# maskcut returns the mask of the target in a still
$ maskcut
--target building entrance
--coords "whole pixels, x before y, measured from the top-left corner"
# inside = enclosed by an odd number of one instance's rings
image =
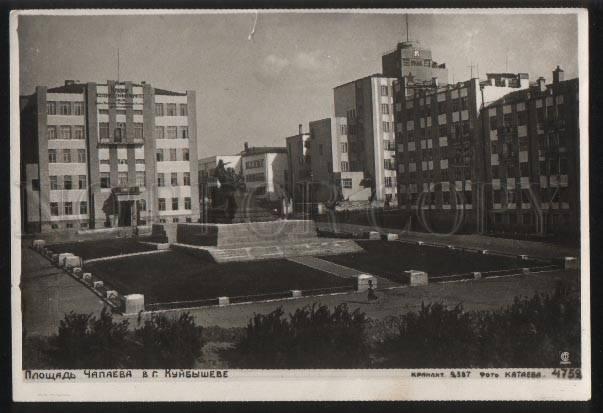
[[[123,227],[131,226],[133,219],[132,214],[133,214],[132,210],[133,210],[134,201],[119,201],[119,205],[118,226]]]

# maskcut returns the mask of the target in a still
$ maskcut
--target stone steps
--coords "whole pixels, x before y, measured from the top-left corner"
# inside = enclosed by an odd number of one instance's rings
[[[234,248],[223,248],[211,246],[199,246],[177,243],[172,245],[173,248],[186,250],[193,253],[197,253],[201,256],[206,257],[210,256],[214,261],[219,263],[273,259],[280,259],[294,257],[316,255],[335,255],[347,253],[351,253],[363,251],[361,247],[352,240],[336,239],[322,239],[318,240],[309,240],[298,242],[288,242],[277,244],[273,242],[262,244],[254,243]]]

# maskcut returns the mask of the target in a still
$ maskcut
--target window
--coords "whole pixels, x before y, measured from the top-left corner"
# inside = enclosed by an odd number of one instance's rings
[[[145,164],[145,160],[143,159],[135,159],[135,164],[140,164],[144,165]]]
[[[110,176],[109,172],[101,172],[100,175],[100,187],[103,188],[110,188]]]
[[[70,163],[72,161],[71,156],[71,151],[68,149],[63,149],[62,152],[62,162],[66,163]]]
[[[190,210],[191,208],[191,198],[189,197],[185,197],[184,200],[184,209],[186,210]]]
[[[155,129],[155,138],[158,139],[164,139],[165,137],[164,132],[165,130],[163,126],[156,126]]]
[[[159,211],[165,211],[166,209],[166,202],[165,198],[160,198],[159,197],[158,202]]]
[[[161,162],[164,161],[164,153],[163,149],[157,149],[156,152],[156,160],[157,162]]]
[[[167,106],[167,116],[175,116],[177,115],[176,108],[176,104],[174,103],[168,103]]]
[[[177,198],[172,198],[171,205],[171,209],[174,210],[178,210],[179,208],[179,199]]]
[[[165,182],[164,174],[162,173],[158,173],[157,176],[157,183],[158,187],[163,187]]]
[[[73,139],[77,139],[82,140],[84,139],[84,127],[82,126],[74,126],[73,129]]]
[[[390,112],[389,104],[381,104],[381,113],[384,114],[389,114]]]
[[[264,166],[264,160],[262,159],[257,159],[259,160],[247,161],[245,164],[246,169],[260,168]],[[303,164],[303,162],[300,162],[300,164]]]
[[[180,130],[180,137],[183,139],[188,139],[189,137],[189,132],[188,127],[181,127]]]
[[[134,139],[137,140],[143,140],[143,124],[141,123],[135,123],[134,126]]]
[[[341,164],[341,168],[342,172],[348,172],[349,170],[349,163],[346,161],[342,161]]]
[[[182,159],[185,161],[189,161],[189,149],[187,148],[183,148],[182,151]]]
[[[48,126],[47,129],[47,139],[49,140],[53,140],[57,138],[56,133],[56,127],[54,126]]]
[[[80,201],[79,207],[79,211],[80,215],[83,215],[88,213],[87,202],[85,201]]]
[[[56,176],[51,176],[49,177],[50,181],[50,189],[53,190],[57,190],[59,189],[58,182],[58,177]]]
[[[155,103],[155,116],[164,116],[164,111],[163,104],[161,103]]]
[[[86,163],[86,153],[85,149],[79,149],[77,150],[78,158],[78,163]]]
[[[178,217],[174,217],[173,219],[172,217],[172,221],[173,223],[177,223],[179,222],[179,218]]]
[[[141,211],[146,211],[146,201],[145,199],[141,199],[139,200],[138,201],[138,205]]]
[[[352,179],[348,178],[343,178],[341,182],[342,182],[342,187],[346,189],[350,189],[354,186],[353,185]]]
[[[385,177],[384,179],[384,183],[385,187],[391,188],[392,186],[392,177]]]
[[[384,85],[380,87],[381,95],[383,96],[387,96],[388,94],[388,86]]]
[[[47,102],[47,114],[50,115],[56,115],[56,102]]]
[[[71,103],[69,102],[60,102],[59,105],[59,114],[62,115],[71,115]]]
[[[48,151],[48,155],[49,163],[56,163],[57,161],[57,154],[56,149],[49,149]]]
[[[347,125],[343,124],[345,125],[339,125],[339,129],[340,129],[339,131],[341,135],[346,135],[347,133]]]
[[[171,176],[170,185],[173,186],[178,186],[178,177],[177,173],[173,172],[172,171]]]
[[[118,142],[122,142],[123,141],[121,140],[126,138],[125,128],[126,130],[126,124],[121,122],[116,124],[116,127],[114,131],[114,141],[120,143]]]
[[[58,216],[59,214],[59,207],[57,202],[51,202],[50,205],[50,212],[52,216]]]
[[[78,189],[86,189],[87,187],[87,176],[85,175],[79,175],[78,178]]]
[[[65,202],[64,207],[64,215],[73,215],[73,203],[71,202]]]
[[[390,122],[385,121],[383,122],[382,123],[383,131],[386,132],[390,132]]]
[[[64,139],[67,140],[71,139],[71,127],[69,126],[61,126],[60,129],[60,139]]]
[[[180,116],[188,116],[188,109],[187,104],[180,104],[179,106],[180,112],[179,110]]]
[[[103,123],[99,123],[99,139],[101,140],[105,140],[109,139],[109,124],[104,122]]]
[[[118,172],[118,186],[122,188],[124,188],[128,187],[128,173],[126,172],[120,172],[122,171]]]
[[[169,160],[172,161],[177,161],[177,150],[174,148],[170,148],[169,151]]]
[[[145,180],[146,176],[145,175],[145,171],[136,171],[136,185],[139,187],[145,187]]]
[[[343,153],[347,153],[348,151],[348,146],[347,142],[343,142],[342,144],[341,142],[341,152]]]
[[[184,172],[183,175],[183,185],[186,186],[190,186],[190,172]]]
[[[39,179],[32,179],[31,184],[33,192],[34,191],[39,191]]]
[[[177,137],[177,127],[173,126],[169,126],[168,128],[167,126],[167,138],[170,139],[176,139]]]
[[[79,116],[84,115],[84,107],[83,102],[74,102],[73,107],[74,115],[78,115]]]
[[[108,109],[99,109],[98,112],[99,114],[108,115],[109,112]]]

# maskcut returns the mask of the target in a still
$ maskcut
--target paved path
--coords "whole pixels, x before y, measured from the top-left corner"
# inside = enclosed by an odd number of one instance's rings
[[[477,234],[444,234],[417,232],[407,231],[399,229],[392,229],[351,224],[337,223],[337,230],[341,232],[354,232],[377,231],[383,233],[395,233],[399,235],[400,239],[407,240],[420,241],[445,244],[450,244],[462,247],[469,248],[485,249],[519,255],[524,254],[537,256],[545,258],[554,258],[562,256],[569,256],[580,257],[579,249],[542,242],[510,239],[493,237]],[[329,222],[316,222],[318,229],[328,231],[334,229]]]
[[[22,272],[21,281],[23,326],[25,335],[49,335],[56,334],[60,322],[66,313],[73,311],[79,313],[92,313],[98,315],[105,305],[102,300],[81,284],[59,269],[51,265],[46,259],[36,252],[24,246],[22,250]]]

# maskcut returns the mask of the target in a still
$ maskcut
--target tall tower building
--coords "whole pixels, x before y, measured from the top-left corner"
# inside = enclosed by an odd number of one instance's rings
[[[417,41],[408,41],[398,43],[396,49],[382,56],[382,71],[384,76],[399,78],[405,77],[417,83],[431,83],[435,78],[441,84],[448,84],[448,70],[445,63],[440,64],[433,60],[431,50],[426,48],[421,47]]]

